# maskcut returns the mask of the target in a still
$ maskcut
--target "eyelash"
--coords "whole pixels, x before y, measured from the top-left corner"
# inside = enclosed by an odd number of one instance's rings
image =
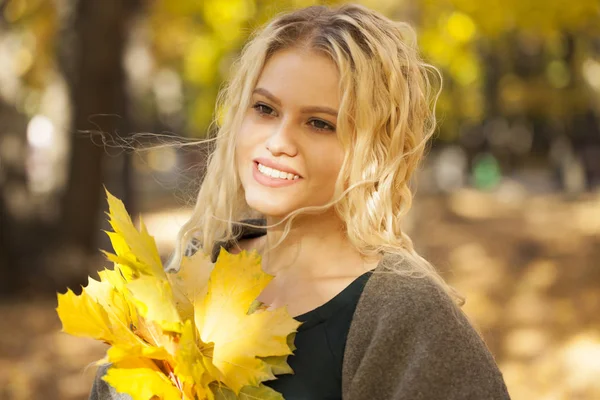
[[[322,123],[328,127],[326,128],[320,128],[313,125],[312,127],[316,130],[319,131],[330,131],[335,132],[335,127],[328,123],[322,120],[316,119],[314,119],[309,122],[318,122]],[[260,107],[265,107],[272,111],[274,110],[270,107],[262,103],[255,103],[252,107],[259,115],[264,116],[271,116],[270,114],[260,111]]]

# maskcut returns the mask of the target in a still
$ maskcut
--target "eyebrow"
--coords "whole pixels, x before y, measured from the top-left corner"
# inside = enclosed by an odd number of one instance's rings
[[[306,113],[313,113],[311,112],[320,113],[324,113],[329,114],[336,118],[338,115],[337,111],[332,108],[323,106],[309,106],[301,108],[301,112]],[[253,93],[260,94],[268,98],[273,102],[279,106],[281,106],[281,101],[271,93],[267,90],[261,87],[254,89]]]

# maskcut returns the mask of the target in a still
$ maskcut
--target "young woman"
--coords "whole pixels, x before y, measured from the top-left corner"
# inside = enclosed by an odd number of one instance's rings
[[[275,276],[258,299],[272,308],[286,306],[291,315],[303,323],[295,336],[296,352],[287,359],[294,372],[266,382],[288,400],[447,399],[509,399],[504,380],[488,348],[458,306],[463,301],[415,251],[411,241],[402,228],[402,218],[411,206],[412,194],[408,183],[435,128],[434,108],[438,93],[431,80],[440,74],[419,58],[412,28],[359,5],[348,4],[337,8],[314,6],[279,15],[253,35],[241,54],[231,81],[222,92],[217,105],[223,116],[193,214],[179,234],[177,249],[167,269],[176,271],[191,242],[216,255],[221,245],[232,251],[256,249],[263,255],[263,270]],[[122,399],[100,379],[100,371],[90,399]]]

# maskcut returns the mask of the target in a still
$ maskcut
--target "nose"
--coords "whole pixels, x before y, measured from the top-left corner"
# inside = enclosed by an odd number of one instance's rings
[[[280,124],[279,124],[274,128],[272,133],[266,141],[266,148],[270,151],[273,156],[286,155],[292,157],[296,155],[298,150],[294,138],[294,132],[293,121],[284,119],[282,119]]]

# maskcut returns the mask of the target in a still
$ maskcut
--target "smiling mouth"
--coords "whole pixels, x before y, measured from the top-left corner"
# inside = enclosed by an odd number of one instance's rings
[[[297,180],[302,178],[298,175],[277,170],[263,165],[258,162],[254,162],[257,166],[258,172],[265,176],[273,179],[286,180]]]

